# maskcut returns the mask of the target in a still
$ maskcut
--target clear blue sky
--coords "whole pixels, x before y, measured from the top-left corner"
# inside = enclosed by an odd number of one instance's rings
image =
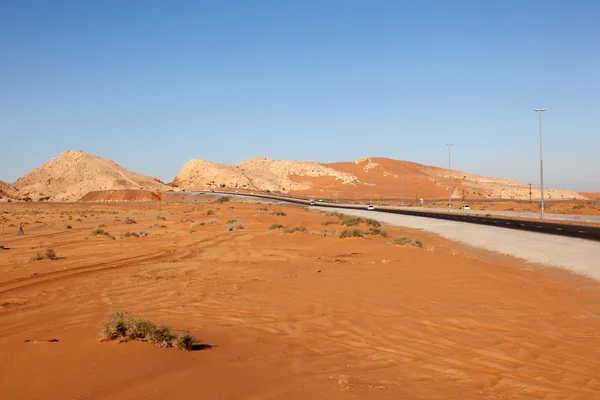
[[[9,182],[66,149],[79,149],[113,160],[127,168],[169,181],[186,161],[195,157],[229,163],[260,155],[281,159],[311,159],[325,162],[351,160],[366,156],[382,156],[447,167],[447,142],[453,143],[453,168],[539,184],[539,152],[538,119],[532,108],[544,106],[545,183],[569,189],[600,190],[600,1],[528,1],[293,0],[253,1],[0,0],[0,178]]]

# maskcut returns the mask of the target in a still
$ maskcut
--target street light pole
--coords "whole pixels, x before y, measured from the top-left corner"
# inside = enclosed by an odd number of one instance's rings
[[[404,206],[404,182],[405,164],[403,160],[402,165],[402,188],[401,205]]]
[[[539,122],[540,144],[540,176],[541,198],[541,210],[540,219],[544,219],[544,194],[543,171],[543,164],[542,141],[542,112],[546,111],[546,109],[539,108],[533,110],[539,114]]]
[[[370,184],[370,205],[372,205],[372,194],[373,190],[372,179],[372,169],[371,165],[370,165],[369,166]],[[372,164],[371,163],[371,161],[369,159],[369,164]]]
[[[448,205],[448,210],[451,211],[451,195],[452,191],[451,172],[451,146],[453,146],[453,144],[446,144],[448,147],[448,155],[449,157],[448,162],[449,168],[448,166],[449,173],[448,180],[449,178],[448,189],[448,194],[449,198]]]

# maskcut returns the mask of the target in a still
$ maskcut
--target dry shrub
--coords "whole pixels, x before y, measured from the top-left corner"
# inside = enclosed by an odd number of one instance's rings
[[[229,197],[221,197],[214,201],[216,202],[214,203],[221,204],[225,203],[231,200],[230,199]]]
[[[214,211],[212,210],[208,210],[206,213],[206,215],[213,215],[214,213]]]
[[[307,232],[307,228],[301,225],[299,225],[297,226],[287,227],[283,228],[283,232],[286,233],[303,232]]]
[[[102,328],[99,335],[103,340],[118,340],[122,342],[133,340],[138,340],[152,343],[162,347],[176,347],[183,350],[191,351],[196,340],[192,335],[186,332],[179,336],[174,335],[170,327],[166,325],[156,323],[148,319],[133,316],[121,310],[114,310],[109,313],[107,320],[103,324]]]
[[[322,227],[319,233],[319,236],[323,237],[332,236],[337,236],[337,232],[335,229],[329,230],[323,227]]]
[[[327,220],[329,221],[325,221],[321,222],[321,225],[326,226],[334,224],[339,224],[339,222],[334,220]]]
[[[238,229],[244,229],[244,225],[236,220],[231,220],[235,222],[228,223],[227,228],[226,226],[226,231],[232,231]]]
[[[397,237],[393,238],[391,244],[398,245],[410,245],[421,248],[424,246],[418,237],[400,236],[402,237]]]
[[[373,227],[371,227],[366,233],[370,235],[380,235],[386,238],[388,237],[388,236],[387,232],[381,229]]]
[[[148,235],[148,232],[143,230],[135,232],[128,232],[123,235],[123,237],[127,238],[131,237],[142,238]]]
[[[286,216],[286,213],[280,210],[276,210],[271,213],[272,215],[281,216]]]
[[[37,261],[46,259],[50,260],[54,260],[58,259],[58,257],[53,249],[49,248],[39,251],[33,256],[29,257],[29,262]]]
[[[125,224],[136,224],[137,222],[133,219],[129,217],[127,217],[120,223]]]
[[[364,237],[364,231],[360,229],[346,229],[340,233],[339,238],[342,239],[346,238],[357,237],[361,238]]]
[[[279,224],[273,224],[269,227],[269,231],[270,230],[282,229],[283,227],[283,225]]]

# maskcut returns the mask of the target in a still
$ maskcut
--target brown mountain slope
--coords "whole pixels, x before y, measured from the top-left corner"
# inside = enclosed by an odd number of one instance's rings
[[[16,192],[12,186],[5,182],[0,180],[0,200],[4,200],[11,199],[15,197],[17,193]]]
[[[442,199],[448,197],[449,174],[447,169],[423,165],[411,162],[384,158],[365,158],[349,162],[338,162],[325,165],[334,169],[354,175],[361,182],[354,186],[342,186],[334,182],[322,182],[318,185],[313,185],[313,190],[296,191],[295,194],[306,194],[316,197],[360,198],[365,199],[371,197],[371,180],[374,198],[388,197],[401,198],[404,185],[404,199]],[[495,178],[458,171],[452,171],[452,198],[458,199],[462,198],[473,199],[484,198],[529,199],[529,186],[520,182],[499,178]],[[578,193],[566,190],[545,189],[545,199],[558,199],[585,198]],[[540,198],[540,190],[532,187],[532,198]]]
[[[285,192],[308,189],[312,186],[311,180],[315,178],[328,177],[342,185],[357,183],[357,178],[350,174],[338,171],[313,161],[274,160],[263,157],[254,157],[236,164],[230,165],[212,162],[201,159],[188,161],[173,180],[171,184],[190,190],[200,189],[233,188],[279,192]],[[290,178],[295,176],[299,176],[307,179],[309,183],[305,183],[300,180]]]
[[[236,164],[229,165],[207,161],[202,159],[188,161],[170,184],[189,190],[226,188],[232,189],[279,192],[322,198],[355,198],[368,199],[372,194],[375,199],[383,197],[401,198],[404,185],[404,199],[442,199],[448,196],[448,170],[446,169],[386,158],[365,158],[349,162],[341,162],[322,164],[312,161],[273,160],[263,157],[255,157]],[[495,178],[458,171],[452,171],[452,198],[457,199],[463,198],[474,199],[484,198],[529,199],[529,185],[510,180]],[[546,189],[545,194],[546,199],[561,199],[584,198],[579,194],[571,191],[554,189]],[[532,187],[532,198],[539,198],[541,192],[537,189]]]
[[[88,192],[96,190],[141,189],[156,191],[163,191],[171,189],[156,178],[130,171],[109,160],[77,150],[66,150],[59,155],[19,178],[12,186],[18,190],[21,197],[28,196],[35,200],[44,197],[50,197],[50,200],[59,201],[76,201]]]
[[[600,192],[580,192],[579,194],[591,200],[600,200]]]

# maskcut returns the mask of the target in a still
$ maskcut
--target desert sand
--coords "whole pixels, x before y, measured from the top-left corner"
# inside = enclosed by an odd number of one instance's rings
[[[0,397],[15,399],[198,399],[258,398],[263,399],[383,399],[558,398],[587,399],[600,397],[600,349],[597,345],[600,310],[600,285],[591,279],[456,244],[422,232],[382,226],[390,236],[418,236],[424,247],[390,245],[390,239],[377,235],[348,239],[319,235],[322,228],[341,230],[340,224],[321,225],[339,219],[300,207],[237,202],[215,203],[215,197],[199,196],[199,203],[175,204],[56,204],[0,204],[4,226],[27,222],[25,236],[5,232],[0,253]],[[190,330],[207,349],[190,352],[161,348],[144,342],[101,342],[96,336],[103,318],[115,307],[168,324],[177,331]],[[52,247],[60,259],[27,262],[37,250]],[[283,233],[281,229],[269,230],[270,225],[305,226],[308,232]],[[241,221],[245,229],[226,231],[227,220]],[[121,238],[127,231],[147,230],[149,236]],[[205,222],[214,218],[219,222],[190,228],[191,220]],[[98,226],[113,236],[89,236]],[[136,224],[122,225],[126,217],[136,219]]]

